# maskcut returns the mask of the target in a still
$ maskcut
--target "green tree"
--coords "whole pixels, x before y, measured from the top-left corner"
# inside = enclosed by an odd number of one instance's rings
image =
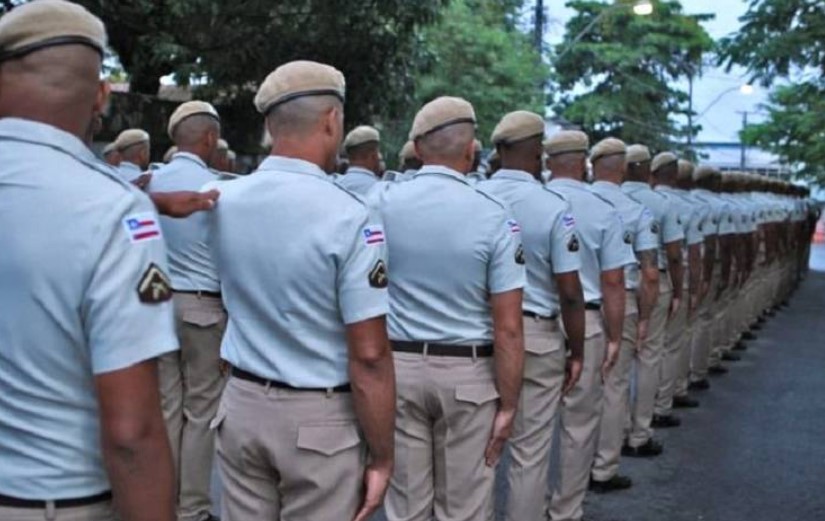
[[[778,85],[770,94],[769,102],[761,108],[768,112],[768,117],[764,123],[748,126],[741,136],[746,142],[759,145],[778,154],[797,168],[800,176],[825,183],[825,99],[825,13],[820,0],[752,0],[747,13],[740,19],[743,24],[739,32],[720,41],[720,62],[730,68],[736,63],[746,67],[753,80],[768,86],[779,80],[796,80],[789,84]]]
[[[567,24],[565,40],[556,48],[555,79],[559,92],[555,108],[568,120],[582,127],[595,140],[608,136],[618,137],[628,142],[646,143],[652,150],[683,149],[682,138],[698,133],[699,128],[680,124],[673,117],[690,112],[688,94],[672,85],[678,80],[700,74],[703,54],[712,48],[713,42],[699,22],[713,18],[710,14],[684,15],[679,0],[655,0],[653,15],[640,17],[633,13],[631,0],[616,0],[612,5],[594,0],[574,0],[567,3],[578,12]],[[581,94],[575,93],[581,86],[587,90]]]

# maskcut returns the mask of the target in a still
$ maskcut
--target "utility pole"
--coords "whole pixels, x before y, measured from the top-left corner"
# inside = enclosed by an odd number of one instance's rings
[[[740,142],[740,170],[744,171],[746,167],[746,146],[743,134],[748,124],[748,111],[742,111],[742,129],[739,136]]]
[[[544,4],[543,0],[536,0],[535,9],[534,32],[534,45],[540,56],[542,53],[543,47],[544,25]]]
[[[687,147],[690,154],[693,155],[693,136],[694,132],[693,121],[693,99],[694,77],[692,66],[688,71],[689,89],[689,101],[687,116],[688,122],[688,126]]]

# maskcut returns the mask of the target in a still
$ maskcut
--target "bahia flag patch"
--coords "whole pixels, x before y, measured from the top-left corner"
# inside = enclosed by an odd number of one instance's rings
[[[131,242],[136,243],[151,240],[159,239],[161,236],[161,230],[155,214],[150,212],[133,214],[123,218],[123,224]]]
[[[512,234],[520,233],[522,231],[521,230],[520,226],[516,220],[510,219],[511,220],[507,220],[507,224]]]
[[[382,227],[378,225],[371,225],[363,229],[363,233],[365,244],[370,245],[374,245],[383,244],[385,240],[384,232]]]

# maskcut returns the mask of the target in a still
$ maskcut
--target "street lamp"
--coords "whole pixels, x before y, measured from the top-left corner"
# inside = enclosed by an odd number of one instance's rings
[[[601,11],[581,32],[577,34],[564,50],[556,57],[556,61],[560,60],[564,56],[586,35],[590,32],[592,28],[608,14],[616,10],[628,7],[628,4],[622,3],[616,3]],[[653,4],[648,0],[641,0],[634,3],[632,7],[633,13],[640,16],[647,16],[652,14],[654,9]]]
[[[728,94],[737,90],[743,95],[749,96],[754,93],[754,87],[750,84],[746,84],[729,88],[719,94],[699,115],[697,119],[701,118],[714,106],[724,97]]]

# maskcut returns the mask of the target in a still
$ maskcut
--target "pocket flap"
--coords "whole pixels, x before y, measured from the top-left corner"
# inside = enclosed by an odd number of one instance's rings
[[[211,421],[209,425],[209,429],[213,431],[218,429],[224,421],[227,415],[225,406],[222,399],[218,407],[215,417]]]
[[[221,321],[222,317],[221,313],[214,311],[189,310],[184,311],[181,318],[183,322],[200,327],[208,327],[216,325]]]
[[[358,446],[361,442],[359,431],[355,423],[344,423],[340,424],[334,424],[303,426],[299,427],[297,444],[297,448],[313,451],[327,456],[331,456],[339,452]]]
[[[493,384],[473,384],[471,385],[461,385],[456,387],[455,396],[456,400],[480,405],[486,402],[492,401],[499,398],[499,393]]]

